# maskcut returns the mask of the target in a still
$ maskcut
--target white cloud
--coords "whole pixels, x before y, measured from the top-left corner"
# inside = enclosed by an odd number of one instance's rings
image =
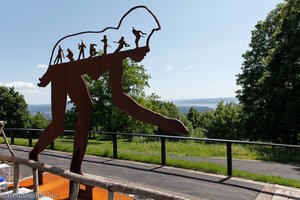
[[[194,69],[196,67],[193,65],[189,65],[183,68],[186,70],[189,69]]]
[[[39,64],[38,63],[37,68],[47,68],[49,66],[46,64]]]
[[[176,65],[171,65],[173,64],[166,66],[167,71],[168,70],[172,70],[175,66]]]
[[[34,84],[27,82],[17,81],[13,81],[15,82],[6,83],[2,83],[0,84],[6,87],[13,87],[17,90],[29,91],[33,91],[36,90],[36,86]]]

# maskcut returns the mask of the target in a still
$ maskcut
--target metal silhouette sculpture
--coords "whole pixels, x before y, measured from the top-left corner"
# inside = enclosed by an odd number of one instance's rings
[[[73,155],[70,168],[70,172],[81,173],[81,165],[86,149],[90,122],[93,110],[93,102],[88,91],[86,84],[82,76],[87,75],[96,81],[103,73],[108,72],[112,93],[112,99],[115,105],[130,115],[143,122],[158,126],[167,133],[174,134],[187,134],[188,131],[181,121],[166,117],[141,106],[133,99],[122,91],[122,60],[129,58],[136,62],[140,62],[150,50],[149,43],[151,37],[154,32],[160,30],[160,25],[157,19],[151,11],[146,6],[136,6],[129,10],[121,19],[117,27],[108,27],[101,31],[92,31],[82,32],[66,36],[57,42],[53,49],[49,64],[49,68],[40,80],[39,87],[46,87],[51,81],[52,122],[44,131],[41,135],[38,141],[30,153],[29,158],[38,161],[38,155],[64,131],[64,122],[66,103],[68,94],[78,109],[78,117],[75,129]],[[129,13],[138,8],[144,8],[152,15],[156,22],[158,27],[153,29],[148,36],[145,46],[123,51],[120,51],[126,43],[123,38],[118,42],[119,46],[114,53],[107,54],[106,50],[101,56],[97,56],[85,59],[80,59],[73,61],[71,51],[68,51],[69,59],[73,62],[51,65],[54,50],[61,41],[66,38],[86,33],[101,33],[109,29],[113,29],[118,30],[123,20]],[[107,46],[107,40],[103,40],[103,44]],[[83,46],[79,48],[80,51],[85,48]]]

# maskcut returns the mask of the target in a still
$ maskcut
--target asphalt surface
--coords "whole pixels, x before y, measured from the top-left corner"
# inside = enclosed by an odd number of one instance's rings
[[[251,160],[245,160],[233,159],[233,170],[236,169],[250,172],[260,174],[283,177],[291,179],[300,180],[300,164],[291,163],[285,164],[287,163],[280,163],[267,161]],[[200,162],[207,162],[211,163],[220,164],[224,166],[227,166],[227,159],[225,158],[203,158],[190,156],[188,157],[169,155],[169,157]]]
[[[112,179],[123,181],[144,187],[175,194],[191,199],[226,199],[230,200],[251,199],[255,199],[260,194],[264,193],[268,195],[270,192],[263,190],[265,185],[257,183],[245,181],[237,179],[229,179],[223,176],[218,176],[201,173],[193,171],[167,167],[162,167],[158,165],[147,164],[103,158],[91,156],[85,156],[83,164],[83,173],[93,174],[99,176],[103,176]],[[71,158],[71,154],[67,153],[47,150],[40,154],[40,161],[55,166],[65,169],[69,168]],[[17,157],[27,158],[31,148],[12,146]],[[21,174],[25,177],[31,175],[31,170],[26,167],[21,167]],[[8,150],[2,145],[0,145],[0,153],[9,155]],[[289,196],[282,194],[278,196],[285,198],[289,198]],[[257,162],[254,166],[258,166]]]

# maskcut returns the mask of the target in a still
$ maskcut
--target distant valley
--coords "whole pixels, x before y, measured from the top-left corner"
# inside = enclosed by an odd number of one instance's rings
[[[232,103],[238,103],[238,99],[233,97],[229,98],[211,98],[195,99],[175,100],[168,100],[168,102],[173,102],[179,109],[181,113],[187,114],[190,108],[193,107],[200,112],[205,112],[213,110],[216,108],[218,102],[223,101],[226,103],[234,102]],[[49,104],[44,104],[42,105],[30,105],[29,104],[28,109],[31,114],[35,114],[39,112],[43,114],[49,119],[51,119],[51,105]],[[67,110],[71,109],[72,105],[68,103],[67,108]]]

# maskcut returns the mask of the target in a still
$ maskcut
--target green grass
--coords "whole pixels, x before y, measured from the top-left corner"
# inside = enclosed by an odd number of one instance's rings
[[[161,160],[160,153],[160,141],[149,141],[139,138],[134,138],[130,141],[123,139],[118,139],[118,157],[121,159],[149,163],[156,164],[160,164]],[[248,145],[233,145],[232,151],[233,155],[233,158],[255,160],[264,160],[282,162],[293,162],[300,163],[300,153],[289,149],[267,147]],[[168,156],[169,155],[207,157],[226,157],[226,146],[223,144],[207,144],[203,142],[179,141],[167,141],[166,146]],[[167,158],[167,165],[180,168],[197,170],[209,173],[224,175],[228,172],[225,166],[212,163],[204,162],[191,161],[178,158]],[[279,177],[252,173],[239,170],[233,170],[233,176],[249,179],[251,180],[300,188],[300,181],[296,180]],[[112,146],[112,142],[107,140],[97,141],[99,140],[89,140],[86,154],[97,156],[113,157]],[[61,151],[72,152],[73,148],[73,139],[57,139],[55,142],[55,149]],[[28,146],[28,139],[15,138],[15,145]],[[0,143],[3,143],[3,139],[0,137]],[[33,146],[37,141],[33,140]]]

